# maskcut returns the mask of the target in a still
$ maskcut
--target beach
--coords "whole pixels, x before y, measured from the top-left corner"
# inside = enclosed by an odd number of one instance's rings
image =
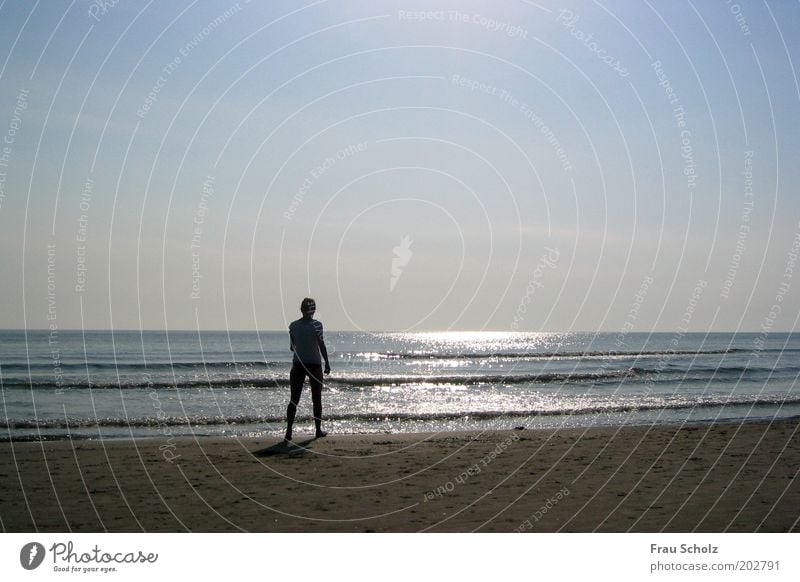
[[[298,431],[293,446],[287,447],[277,438],[190,437],[99,440],[87,439],[0,443],[0,515],[3,531],[146,532],[422,532],[728,532],[783,532],[800,530],[800,452],[797,433],[800,422],[796,419],[705,424],[460,432],[340,435],[314,440]]]

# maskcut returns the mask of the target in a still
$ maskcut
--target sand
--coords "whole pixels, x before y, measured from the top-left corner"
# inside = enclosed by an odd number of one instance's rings
[[[388,435],[333,435],[316,441],[297,433],[294,447],[283,447],[276,438],[237,439],[233,438],[101,440],[0,443],[0,524],[4,531],[157,532],[189,531],[336,532],[495,532],[690,531],[783,532],[800,530],[800,451],[798,447],[798,420],[675,427],[670,426]]]

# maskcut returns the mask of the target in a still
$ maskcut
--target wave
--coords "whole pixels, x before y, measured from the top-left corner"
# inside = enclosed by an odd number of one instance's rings
[[[593,351],[573,352],[559,351],[537,352],[474,352],[452,353],[430,352],[361,352],[344,355],[348,357],[356,357],[365,359],[408,360],[489,359],[527,359],[532,360],[562,358],[566,359],[629,358],[665,356],[696,356],[747,352],[752,350],[737,348],[702,350],[664,350],[642,351]]]
[[[176,359],[166,362],[145,362],[141,360],[103,361],[85,361],[79,356],[53,360],[49,354],[44,362],[11,361],[2,364],[3,374],[26,372],[52,372],[56,365],[64,372],[73,371],[79,373],[88,371],[103,372],[107,371],[134,372],[142,374],[175,371],[197,370],[276,369],[289,369],[292,364],[289,359],[273,360],[260,360],[250,359],[238,361],[231,359],[230,354],[211,356],[204,359]],[[660,357],[714,355],[747,352],[751,350],[736,348],[712,350],[601,351],[498,352],[473,352],[453,353],[431,352],[341,352],[337,354],[339,361],[363,360],[367,361],[384,360],[407,360],[411,361],[440,360],[523,360],[536,361],[546,359],[582,359],[621,358],[630,359]],[[791,350],[763,350],[762,352]]]
[[[239,368],[250,369],[254,368],[273,369],[277,368],[287,370],[292,366],[290,361],[214,361],[182,361],[149,363],[146,365],[141,362],[116,363],[112,362],[67,362],[63,361],[55,363],[51,360],[46,363],[18,363],[4,364],[1,369],[4,374],[24,372],[37,372],[52,373],[56,366],[63,372],[100,372],[117,371],[125,373],[135,372],[141,375],[163,372],[195,370],[201,372],[206,369],[215,370],[235,370]]]
[[[412,412],[386,412],[326,414],[326,422],[379,422],[489,420],[505,418],[602,414],[655,411],[661,410],[702,409],[726,406],[748,406],[757,407],[800,404],[800,397],[790,398],[778,396],[767,397],[750,395],[735,397],[719,397],[705,400],[634,403],[614,403],[567,407],[559,409],[542,409],[416,413]],[[270,424],[281,424],[285,422],[285,414],[278,416],[238,415],[230,416],[169,416],[126,418],[76,418],[0,420],[0,429],[16,430],[25,429],[76,429],[92,427],[111,427],[152,428],[176,426],[204,426]],[[299,421],[306,421],[310,418],[300,416]]]
[[[568,373],[452,375],[397,375],[391,374],[363,376],[347,376],[325,377],[325,384],[343,388],[356,388],[407,385],[451,385],[520,384],[524,383],[539,384],[562,383],[610,382],[637,375],[642,372],[635,368],[621,370],[598,372]],[[22,378],[6,380],[3,384],[4,388],[61,389],[91,389],[95,390],[126,389],[226,388],[272,388],[289,386],[289,378],[284,374],[279,376],[255,378],[251,377],[207,379],[177,379],[173,382],[129,382],[111,383],[61,382],[29,380]]]
[[[509,373],[505,374],[476,372],[461,374],[336,374],[325,378],[325,384],[343,389],[358,389],[389,386],[430,386],[455,384],[465,386],[533,384],[606,384],[626,381],[651,384],[745,381],[762,381],[769,377],[784,378],[800,375],[800,366],[727,366],[723,367],[695,365],[687,368],[672,364],[664,366],[635,366],[606,370],[539,373]],[[47,379],[21,376],[1,378],[3,389],[64,390],[78,389],[113,390],[236,389],[248,388],[267,389],[289,386],[288,372],[273,370],[261,374],[252,372],[230,372],[223,374],[197,373],[190,377],[164,374],[143,379],[147,375],[121,376],[116,382],[113,378],[93,379],[63,377],[56,383],[49,374]]]

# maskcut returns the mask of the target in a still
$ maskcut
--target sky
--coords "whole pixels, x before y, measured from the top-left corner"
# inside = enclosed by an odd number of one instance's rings
[[[642,331],[690,332],[795,330],[800,312],[800,167],[800,91],[795,63],[800,63],[800,5],[795,2],[402,1],[228,2],[40,1],[5,0],[0,6],[0,328],[280,330],[298,316],[301,298],[312,296],[327,330]]]

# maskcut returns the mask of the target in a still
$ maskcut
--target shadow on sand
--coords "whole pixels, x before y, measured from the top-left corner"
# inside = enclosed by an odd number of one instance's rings
[[[317,439],[312,438],[302,441],[292,441],[290,444],[283,440],[272,446],[252,452],[254,456],[261,457],[280,455],[295,456],[302,456],[307,451],[310,444]]]

